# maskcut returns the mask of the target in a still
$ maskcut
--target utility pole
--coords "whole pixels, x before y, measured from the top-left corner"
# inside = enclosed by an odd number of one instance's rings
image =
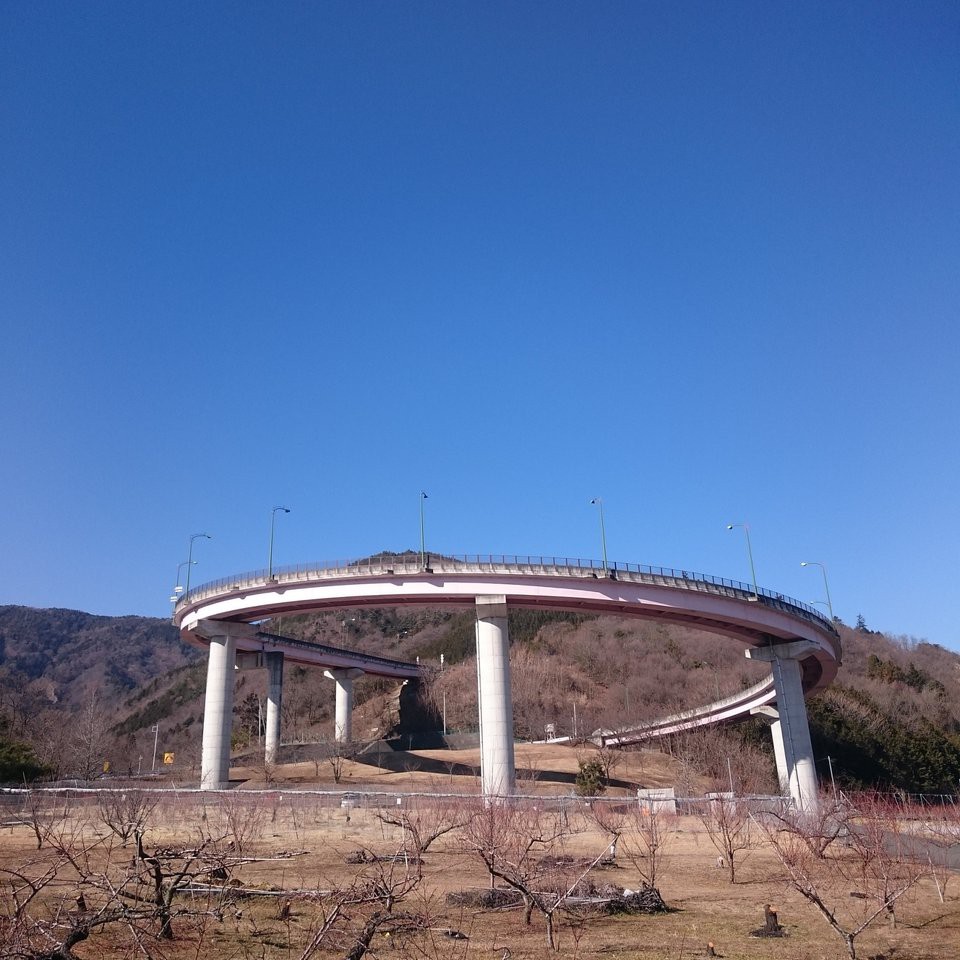
[[[445,687],[442,691],[442,709],[443,731],[444,738],[447,736],[446,702],[446,692]],[[439,658],[440,662],[441,677],[442,677],[444,670],[445,655],[442,651]]]
[[[157,748],[158,742],[159,724],[157,723],[151,728],[155,735],[155,739],[153,753],[152,767],[151,772],[155,774],[156,764]]]

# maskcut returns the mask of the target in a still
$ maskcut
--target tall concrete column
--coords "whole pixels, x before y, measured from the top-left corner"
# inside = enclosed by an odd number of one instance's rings
[[[200,788],[205,791],[225,788],[229,782],[229,775],[235,666],[236,660],[236,639],[227,633],[209,637],[208,665],[204,707]]]
[[[265,662],[267,669],[267,701],[264,760],[268,763],[276,763],[279,753],[281,730],[281,714],[284,656],[282,652],[273,651],[265,653]]]
[[[476,627],[479,718],[481,745],[481,774],[483,795],[487,797],[507,796],[515,791],[515,772],[512,701],[509,652],[509,641],[506,597],[502,595],[476,597],[477,622]]]
[[[349,743],[352,739],[353,681],[358,677],[363,675],[363,671],[359,669],[334,669],[323,671],[326,677],[335,681],[336,685],[335,720],[335,740],[339,743]]]
[[[789,791],[798,810],[814,814],[818,806],[818,784],[801,679],[800,660],[816,650],[815,646],[806,640],[747,649],[747,658],[771,663],[783,753],[783,765],[789,775]],[[776,733],[774,743],[776,752]]]
[[[763,715],[771,720],[770,728],[775,758],[780,793],[787,796],[790,792],[790,779],[794,764],[792,753],[788,754],[789,743],[785,742],[783,730],[778,711],[773,706],[763,706],[752,710],[751,713],[755,715]]]

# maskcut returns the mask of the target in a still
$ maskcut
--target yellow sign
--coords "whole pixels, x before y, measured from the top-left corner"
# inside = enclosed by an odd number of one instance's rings
[[[175,755],[173,752],[165,752],[163,755],[163,765],[171,765],[174,763]]]
[[[110,772],[110,760],[104,760],[102,769],[105,774]]]

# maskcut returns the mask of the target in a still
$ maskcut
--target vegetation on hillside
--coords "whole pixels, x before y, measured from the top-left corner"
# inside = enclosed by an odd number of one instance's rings
[[[154,744],[193,764],[198,759],[205,671],[201,655],[184,645],[169,622],[135,617],[107,618],[71,611],[0,607],[0,730],[20,777],[48,771],[55,775],[93,775],[109,756],[118,771],[151,764]],[[689,629],[637,620],[537,611],[510,612],[512,678],[516,734],[523,739],[541,739],[545,734],[587,736],[598,728],[617,729],[727,695],[762,678],[764,666],[744,659],[741,645]],[[812,738],[821,776],[828,776],[827,757],[841,786],[876,786],[916,792],[954,792],[960,779],[960,657],[935,645],[871,632],[862,620],[856,629],[840,625],[844,661],[834,686],[809,702]],[[431,668],[422,693],[437,729],[444,714],[449,731],[474,731],[477,717],[474,620],[470,612],[389,608],[276,618],[269,629],[287,636],[420,662]],[[772,781],[773,762],[768,733],[760,720],[721,732],[707,731],[662,746],[721,784],[729,779]],[[291,665],[286,670],[282,721],[285,739],[314,740],[329,736],[333,706],[332,685],[317,671]],[[367,676],[356,683],[355,731],[361,740],[397,732],[399,685]],[[262,726],[265,690],[263,671],[238,671],[235,698],[235,744],[256,746]]]

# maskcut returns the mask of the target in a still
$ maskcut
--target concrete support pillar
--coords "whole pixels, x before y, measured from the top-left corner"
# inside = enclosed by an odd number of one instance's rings
[[[770,719],[771,723],[770,729],[774,751],[780,793],[785,796],[790,794],[790,779],[794,764],[792,753],[788,753],[790,745],[785,739],[778,711],[773,706],[764,706],[750,711],[755,715],[762,715]]]
[[[776,696],[779,732],[773,731],[775,752],[778,738],[782,746],[782,759],[778,756],[778,774],[786,771],[790,794],[798,810],[808,813],[815,813],[818,806],[818,784],[801,679],[800,660],[817,649],[806,640],[747,649],[746,654],[748,658],[771,663]]]
[[[359,669],[334,669],[323,671],[326,677],[335,681],[336,685],[335,724],[335,742],[340,743],[349,743],[352,739],[353,682],[355,678],[363,675],[363,671]]]
[[[229,634],[209,637],[208,665],[204,707],[200,789],[205,790],[223,789],[228,786],[229,778],[235,664],[236,660],[236,639]]]
[[[779,786],[781,794],[786,795],[790,792],[791,773],[794,767],[793,758],[787,759],[787,744],[784,739],[783,730],[781,722],[777,720],[771,724],[771,733],[775,757]]]
[[[485,797],[509,796],[515,789],[515,773],[512,702],[506,596],[499,595],[476,597],[477,620],[476,631],[482,792]]]
[[[282,652],[272,651],[265,654],[265,662],[267,669],[267,700],[264,759],[268,763],[274,763],[278,760],[281,732],[281,717],[283,674],[284,656]]]

